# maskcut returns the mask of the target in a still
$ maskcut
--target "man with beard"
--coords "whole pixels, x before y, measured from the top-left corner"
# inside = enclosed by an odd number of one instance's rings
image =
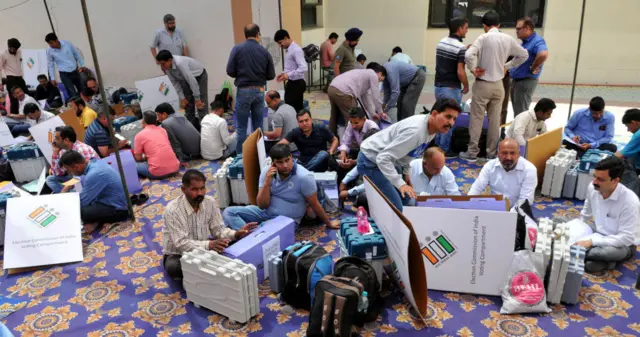
[[[301,165],[294,162],[288,144],[276,144],[271,149],[269,154],[273,163],[269,169],[261,173],[259,181],[259,189],[257,197],[257,205],[228,207],[223,214],[226,224],[233,228],[238,229],[255,222],[260,223],[267,221],[281,215],[291,218],[299,225],[304,220],[319,220],[332,230],[340,227],[339,220],[334,224],[328,217],[318,199],[317,186],[313,175]]]
[[[85,87],[90,89],[93,91],[93,95],[88,103],[94,110],[98,109],[98,110],[102,108],[103,104],[99,86],[95,78],[88,78],[85,83]],[[111,106],[115,104],[112,100],[111,95],[106,95],[108,103]]]
[[[528,200],[531,205],[534,200],[536,187],[538,182],[536,167],[530,162],[524,158],[520,157],[520,149],[516,140],[512,139],[505,139],[499,143],[497,158],[489,161],[484,165],[478,177],[471,187],[468,195],[481,195],[489,185],[491,194],[500,194],[509,200],[511,205],[513,205],[523,200]]]
[[[334,76],[336,77],[341,74],[347,72],[356,68],[356,62],[355,47],[359,42],[359,40],[363,33],[360,29],[356,28],[350,28],[345,34],[345,41],[337,49],[335,53],[334,60]]]
[[[21,43],[16,38],[12,38],[7,41],[8,49],[1,53],[0,54],[0,69],[4,73],[3,77],[6,78],[6,85],[8,89],[18,87],[25,91],[26,91],[26,84],[23,78],[22,59],[22,54],[20,49]],[[11,114],[18,114],[19,102],[13,95],[9,95],[10,99]]]
[[[454,99],[442,99],[435,102],[430,113],[426,115],[418,115],[407,118],[375,134],[362,142],[357,161],[357,169],[360,174],[368,176],[371,180],[398,210],[402,212],[403,205],[409,205],[416,197],[416,193],[402,176],[410,174],[410,164],[413,159],[420,158],[437,133],[446,133],[453,125],[461,110],[460,105]],[[402,172],[398,172],[398,167],[402,167]]]
[[[182,279],[182,271],[180,261],[182,254],[197,249],[213,250],[221,254],[231,241],[242,239],[258,226],[256,222],[249,223],[236,230],[225,227],[218,205],[214,198],[206,194],[206,177],[199,171],[191,169],[186,171],[182,178],[182,188],[183,195],[173,200],[166,206],[163,216],[164,221],[163,234],[164,239],[163,252],[164,256],[163,265],[169,276],[175,279]]]
[[[176,28],[176,18],[171,14],[167,14],[163,17],[164,27],[157,30],[154,35],[150,47],[151,53],[156,61],[156,64],[159,64],[156,57],[159,52],[163,50],[168,50],[173,56],[189,56],[189,53],[186,40],[181,30]]]
[[[636,249],[635,244],[640,244],[640,239],[636,231],[640,218],[640,202],[636,194],[621,183],[621,179],[624,169],[623,161],[616,157],[609,157],[597,163],[594,169],[594,178],[589,187],[584,206],[581,212],[581,221],[572,221],[570,227],[571,236],[569,242],[587,249],[585,260],[585,270],[590,273],[596,273],[615,268],[616,264],[632,257]],[[596,226],[591,226],[587,224],[591,218]]]

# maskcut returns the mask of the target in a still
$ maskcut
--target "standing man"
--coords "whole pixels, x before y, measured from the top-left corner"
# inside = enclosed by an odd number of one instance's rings
[[[297,112],[292,106],[282,101],[279,93],[275,90],[270,90],[265,96],[265,101],[269,109],[267,130],[262,130],[265,137],[265,147],[267,153],[272,147],[292,130],[299,126],[296,118]],[[298,150],[295,144],[291,143],[290,146],[292,152]]]
[[[460,106],[454,99],[443,99],[435,102],[429,115],[416,115],[394,124],[368,138],[362,142],[357,162],[357,169],[360,174],[368,176],[372,181],[397,209],[402,212],[403,205],[410,204],[411,200],[416,198],[416,194],[413,188],[403,179],[403,175],[409,174],[411,161],[422,156],[428,145],[435,137],[436,133],[446,133],[453,125],[461,110]],[[400,166],[402,171],[398,172]]]
[[[555,103],[553,100],[546,98],[541,98],[536,104],[533,110],[529,110],[522,114],[518,115],[507,129],[506,132],[506,137],[511,138],[516,140],[519,146],[525,146],[528,140],[539,135],[547,132],[545,121],[551,117],[553,111],[556,107]]]
[[[519,65],[526,61],[528,52],[518,44],[515,39],[499,31],[500,23],[499,15],[494,11],[490,11],[483,16],[482,21],[485,33],[478,37],[465,54],[465,61],[468,68],[476,77],[476,81],[473,86],[473,94],[471,108],[469,128],[470,139],[468,151],[460,154],[460,158],[471,162],[475,162],[480,151],[478,146],[484,120],[485,111],[487,112],[489,123],[487,133],[487,159],[494,159],[496,155],[496,150],[500,136],[501,108],[505,93],[502,82],[506,71]],[[507,62],[508,56],[514,56],[513,60]]]
[[[359,42],[359,40],[363,33],[360,29],[356,28],[350,28],[345,34],[345,40],[338,48],[335,53],[334,66],[334,73],[336,77],[343,73],[347,72],[356,68],[356,62],[355,47]]]
[[[416,159],[410,162],[410,179],[409,183],[413,188],[417,196],[442,195],[461,195],[453,173],[449,168],[445,166],[445,156],[442,150],[437,147],[431,147],[425,151],[422,159]]]
[[[533,94],[537,86],[542,69],[542,65],[548,59],[548,51],[546,43],[544,39],[534,31],[535,25],[531,18],[527,17],[517,21],[516,28],[516,33],[519,39],[522,40],[522,47],[527,50],[529,56],[527,60],[519,66],[509,71],[510,76],[513,81],[511,85],[511,99],[514,111],[514,117],[523,112],[528,110],[531,103]]]
[[[71,42],[64,40],[59,40],[55,33],[50,33],[46,35],[45,40],[49,46],[46,51],[47,55],[49,77],[53,85],[57,86],[55,79],[55,67],[57,67],[62,82],[70,97],[78,96],[84,87],[81,79],[80,72],[86,71],[84,60],[76,47]]]
[[[26,91],[26,84],[23,78],[22,59],[22,54],[20,49],[21,43],[16,38],[12,38],[7,41],[8,49],[0,54],[0,69],[3,74],[2,78],[6,78],[6,85],[8,90],[14,87],[18,87],[25,91]],[[18,114],[19,103],[13,95],[9,95],[10,99],[10,114]]]
[[[368,117],[377,121],[381,118],[386,118],[382,108],[382,102],[380,98],[379,83],[385,79],[386,75],[386,70],[383,66],[372,62],[367,69],[356,69],[335,78],[330,85],[328,92],[329,99],[331,106],[330,129],[335,135],[339,125],[344,126],[349,120],[349,111],[354,107],[358,106],[358,99],[361,103],[366,102],[373,102],[374,107],[368,107],[367,111]],[[342,135],[338,133],[339,138]]]
[[[615,154],[617,157],[629,159],[635,164],[636,172],[640,173],[640,132],[636,132],[640,129],[640,109],[634,108],[635,109],[630,109],[625,112],[622,118],[622,122],[633,135],[631,139],[623,149]]]
[[[469,190],[468,195],[481,195],[489,185],[491,194],[501,194],[510,201],[511,205],[518,203],[523,200],[528,200],[530,204],[533,204],[538,180],[536,167],[531,162],[520,156],[520,148],[515,140],[511,139],[506,139],[500,142],[498,153],[498,158],[491,160],[484,165],[478,177]]]
[[[589,186],[583,210],[580,213],[582,222],[572,222],[570,243],[586,248],[585,269],[588,273],[596,273],[615,268],[617,263],[633,257],[637,242],[636,232],[640,217],[640,202],[637,195],[621,183],[621,178],[624,171],[624,164],[619,158],[609,157],[597,163],[594,169],[594,180]],[[593,220],[594,226],[588,225],[589,220]]]
[[[436,55],[435,94],[436,100],[444,98],[450,98],[455,100],[461,104],[462,100],[462,95],[469,93],[469,85],[465,68],[465,57],[466,47],[462,42],[468,31],[468,19],[461,17],[455,17],[450,20],[449,25],[449,36],[442,39],[438,44],[436,50]],[[439,134],[436,138],[437,145],[445,152],[447,157],[453,157],[458,155],[449,152],[452,134],[452,130],[444,134]]]
[[[322,70],[327,71],[328,76],[327,79],[327,84],[324,90],[326,92],[330,83],[334,77],[333,63],[335,55],[335,53],[332,47],[336,44],[339,37],[337,33],[332,32],[327,40],[320,46],[321,64]]]
[[[189,56],[189,53],[186,40],[182,31],[176,28],[176,18],[171,14],[167,14],[163,17],[164,27],[157,30],[154,35],[150,47],[151,53],[158,64],[156,57],[159,52],[163,50],[168,50],[173,56]]]
[[[386,114],[391,109],[397,105],[397,115],[395,119],[391,116],[392,122],[399,121],[414,115],[418,101],[426,80],[426,73],[421,69],[409,63],[396,60],[392,60],[384,65],[387,74],[383,83],[384,96],[383,105],[383,110]],[[368,67],[374,64],[370,63]]]
[[[404,54],[402,49],[398,46],[395,46],[392,51],[392,55],[389,61],[398,61],[406,63],[412,65],[412,60],[408,55]]]
[[[615,131],[614,130],[615,118],[612,112],[605,111],[605,102],[602,97],[597,96],[590,100],[589,107],[575,111],[571,116],[564,130],[564,136],[572,141],[563,140],[563,143],[567,148],[576,150],[580,158],[590,148],[609,151],[615,153],[618,147],[612,142]]]
[[[163,50],[158,53],[156,58],[162,69],[166,72],[178,94],[181,101],[181,105],[185,110],[185,117],[193,124],[196,129],[199,129],[200,121],[208,114],[208,78],[207,71],[201,63],[192,58],[185,56],[173,56],[168,50]],[[196,109],[198,110],[198,115],[194,114]]]
[[[289,33],[285,30],[279,30],[274,34],[274,39],[281,47],[287,50],[284,61],[284,72],[277,76],[276,81],[281,82],[286,81],[285,88],[285,103],[289,104],[298,112],[304,108],[303,101],[303,96],[306,89],[306,83],[304,79],[304,75],[308,69],[303,50],[290,38]]]
[[[247,126],[249,118],[251,118],[253,131],[263,127],[264,89],[266,82],[275,79],[275,71],[272,57],[266,49],[260,45],[260,29],[258,25],[254,24],[249,24],[244,29],[246,41],[233,47],[227,65],[226,71],[229,76],[235,79],[235,84],[237,88],[235,112],[237,116],[237,146],[236,150],[237,154],[242,154],[242,146],[247,136]]]

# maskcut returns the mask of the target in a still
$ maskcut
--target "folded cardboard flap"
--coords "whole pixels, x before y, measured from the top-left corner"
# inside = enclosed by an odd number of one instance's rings
[[[72,127],[76,133],[78,142],[79,141],[84,143],[85,129],[81,124],[78,118],[73,111],[67,110],[58,115],[62,120],[66,126]]]
[[[423,260],[421,253],[421,248],[412,224],[386,197],[370,179],[366,175],[364,178],[384,200],[387,204],[400,219],[409,230],[410,232],[407,261],[409,268],[409,279],[413,297],[419,313],[423,319],[427,317],[428,302],[427,283],[427,278]]]
[[[259,139],[262,139],[263,135],[261,129],[257,129],[250,135],[246,139],[242,146],[243,152],[242,157],[243,155],[244,177],[245,175],[246,188],[250,203],[253,205],[257,205],[258,184],[260,175],[260,167],[258,155],[258,148],[257,143]]]

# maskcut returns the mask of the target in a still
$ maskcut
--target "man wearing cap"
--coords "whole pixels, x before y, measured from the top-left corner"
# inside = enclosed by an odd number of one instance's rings
[[[334,72],[336,77],[341,74],[350,70],[356,68],[356,58],[354,49],[363,33],[360,29],[356,28],[350,28],[345,34],[345,40],[338,48],[335,53],[334,64]]]
[[[158,61],[156,59],[157,53],[163,50],[168,50],[173,56],[189,56],[187,43],[182,31],[176,28],[176,18],[171,14],[166,14],[163,19],[164,27],[157,30],[154,34],[150,48],[152,54],[158,65]]]
[[[13,90],[14,87],[20,87],[26,93],[26,84],[23,78],[22,61],[22,56],[20,48],[22,44],[16,38],[12,38],[7,41],[8,49],[0,54],[0,68],[3,73],[2,77],[6,78],[6,86],[8,90]],[[14,95],[9,95],[10,101],[10,113],[15,115],[19,113],[19,103],[17,99]]]

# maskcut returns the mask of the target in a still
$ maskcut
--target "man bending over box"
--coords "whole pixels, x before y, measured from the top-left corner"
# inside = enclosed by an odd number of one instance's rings
[[[206,195],[206,177],[199,171],[191,169],[185,172],[182,178],[182,188],[183,195],[170,202],[165,209],[163,216],[164,222],[163,233],[164,241],[163,252],[164,256],[163,265],[169,276],[175,279],[182,279],[183,275],[180,261],[182,254],[197,249],[213,250],[220,253],[233,241],[238,240],[244,237],[258,226],[255,222],[248,223],[237,230],[225,228],[218,204],[213,197]]]
[[[334,225],[325,212],[317,197],[317,186],[313,175],[301,165],[294,162],[288,144],[275,144],[269,153],[273,163],[269,169],[261,173],[259,183],[259,189],[257,197],[257,206],[239,206],[226,208],[223,215],[226,224],[235,229],[240,228],[247,223],[256,222],[261,223],[282,215],[294,219],[299,225],[304,217],[311,219],[319,219],[329,228],[334,229],[339,228],[339,223]]]

